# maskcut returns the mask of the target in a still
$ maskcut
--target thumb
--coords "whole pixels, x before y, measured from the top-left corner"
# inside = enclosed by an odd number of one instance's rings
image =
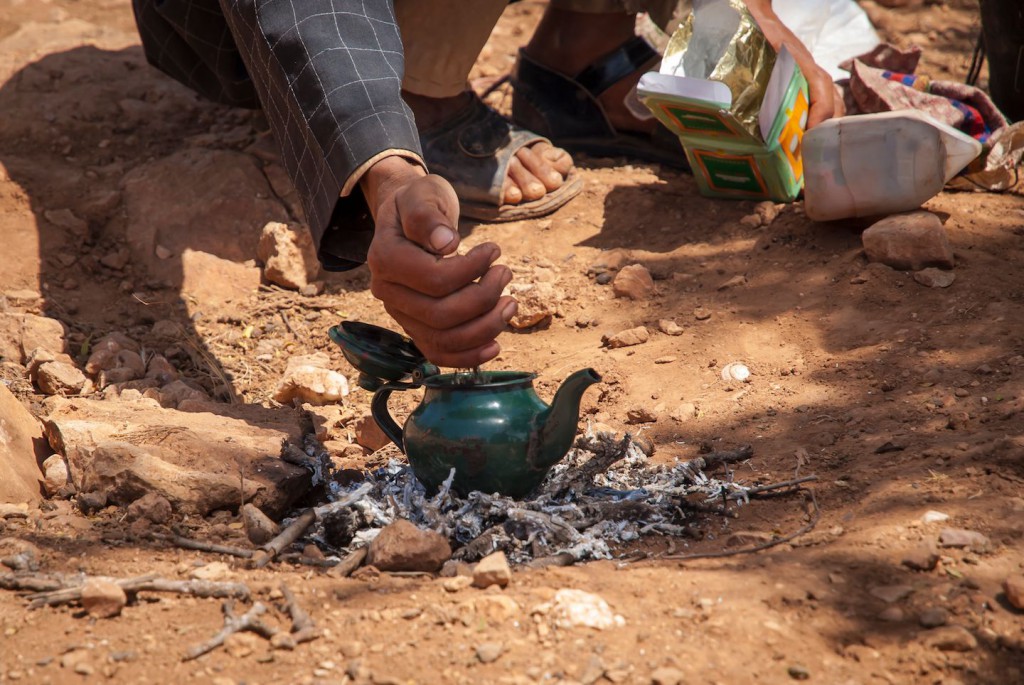
[[[446,180],[436,175],[427,175],[410,183],[396,194],[396,204],[400,223],[406,237],[426,250],[439,255],[446,255],[455,252],[459,244],[459,237],[457,229],[459,214],[459,201],[454,189]]]

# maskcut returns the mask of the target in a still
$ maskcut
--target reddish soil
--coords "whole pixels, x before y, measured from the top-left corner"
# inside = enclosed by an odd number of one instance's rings
[[[1006,193],[943,193],[925,205],[942,218],[956,253],[956,281],[947,289],[923,287],[909,273],[867,264],[859,239],[866,223],[814,224],[791,204],[767,227],[742,224],[755,203],[703,199],[689,176],[646,165],[580,159],[586,189],[578,199],[547,219],[500,225],[463,224],[466,246],[497,240],[520,283],[553,283],[551,325],[504,335],[502,355],[490,367],[537,371],[540,396],[548,398],[568,372],[592,365],[608,382],[584,401],[587,418],[624,431],[629,409],[640,406],[658,417],[641,427],[663,461],[696,457],[703,444],[721,450],[751,443],[755,455],[735,472],[745,482],[773,482],[809,473],[821,517],[812,533],[758,554],[682,562],[659,559],[667,540],[643,544],[645,558],[516,572],[508,589],[446,591],[430,577],[333,578],[320,570],[283,563],[258,572],[223,558],[264,599],[284,580],[327,634],[292,651],[272,651],[265,641],[183,663],[183,653],[222,626],[220,601],[146,595],[114,619],[92,620],[74,606],[29,611],[17,593],[0,591],[0,682],[396,683],[650,682],[657,668],[675,667],[688,683],[781,683],[806,677],[818,683],[1024,683],[1024,613],[1010,606],[1000,584],[1024,571],[1024,282],[1024,184]],[[172,319],[182,325],[182,370],[225,398],[265,404],[290,355],[321,350],[347,375],[352,372],[326,337],[326,328],[345,317],[395,327],[368,291],[366,270],[327,277],[327,292],[314,298],[267,289],[212,308],[134,263],[113,269],[99,260],[124,249],[145,225],[179,213],[192,218],[177,240],[242,262],[251,258],[262,223],[223,229],[232,202],[250,206],[261,191],[271,214],[294,215],[259,114],[206,104],[144,63],[127,0],[0,1],[0,271],[3,290],[38,290],[40,311],[66,322],[71,350],[114,330],[145,340],[154,321]],[[8,520],[0,533],[34,542],[44,552],[43,569],[122,577],[150,573],[177,578],[218,556],[124,539],[116,510],[86,518],[65,501],[52,500],[26,521]],[[891,9],[861,1],[886,40],[925,49],[920,73],[963,80],[979,28],[975,1],[949,0]],[[150,184],[145,211],[123,205],[125,176],[184,149],[203,163],[221,150],[246,155],[269,177],[274,192],[244,186],[220,203],[183,186]],[[675,551],[722,551],[733,531],[788,534],[811,520],[806,499],[792,496],[744,505],[733,520],[708,519],[702,540],[674,541]],[[562,587],[599,593],[626,622],[609,630],[552,629],[530,610]],[[503,74],[539,16],[541,2],[510,5],[472,77]],[[593,265],[615,259],[644,264],[656,278],[656,293],[642,302],[618,299],[591,274]],[[983,532],[992,542],[987,552],[945,548],[934,571],[913,571],[900,563],[904,556],[947,526]],[[653,331],[648,343],[615,351],[602,347],[602,335],[641,325]],[[87,236],[76,236],[52,222],[52,211],[66,208],[89,221]],[[959,650],[934,647],[936,634],[959,625],[974,637]],[[747,384],[725,383],[720,368],[739,359],[753,371]],[[945,628],[924,628],[921,613],[937,607],[948,611]],[[483,664],[475,649],[488,641],[503,643],[498,660]],[[10,386],[40,414],[42,396],[14,381]],[[888,604],[877,590],[908,585],[909,595]],[[685,330],[677,337],[656,332],[659,320],[672,319]],[[946,524],[920,522],[928,509],[950,515]],[[362,411],[370,394],[356,390],[345,402]],[[241,527],[230,513],[212,523]],[[689,417],[671,418],[686,403],[694,405]],[[225,241],[206,249],[210,230]],[[68,652],[87,663],[78,674]],[[515,601],[495,609],[497,593]],[[252,354],[266,340],[269,358]]]

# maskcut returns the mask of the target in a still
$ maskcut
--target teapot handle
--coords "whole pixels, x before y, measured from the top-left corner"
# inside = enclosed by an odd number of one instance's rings
[[[371,404],[371,415],[386,436],[405,454],[402,428],[397,423],[389,412],[387,403],[393,391],[402,391],[420,387],[419,384],[394,383],[383,385],[375,391]]]

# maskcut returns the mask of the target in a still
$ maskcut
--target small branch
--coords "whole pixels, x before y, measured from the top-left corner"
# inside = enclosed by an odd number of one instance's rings
[[[185,594],[202,598],[233,598],[246,599],[251,595],[248,586],[243,583],[233,583],[197,580],[174,580],[159,578],[154,574],[133,578],[112,580],[128,594],[132,594],[146,591]],[[29,608],[33,609],[45,606],[54,606],[79,601],[82,595],[82,591],[88,579],[76,586],[28,595],[30,601]]]
[[[804,483],[818,480],[818,476],[814,475],[810,475],[790,480],[750,488],[742,491],[729,493],[726,499],[735,500],[741,500],[752,495],[762,494],[771,491],[787,488],[794,488],[798,485]],[[772,493],[775,494],[790,494],[788,493]]]
[[[26,590],[34,592],[50,592],[66,587],[64,582],[57,580],[34,575],[28,576],[22,576],[7,574],[0,577],[0,589],[9,590]]]
[[[218,554],[222,554],[244,558],[251,558],[254,554],[253,550],[196,540],[179,536],[164,536],[158,535],[154,538],[169,542],[178,547]]]
[[[292,632],[297,632],[306,628],[315,627],[315,623],[308,613],[303,609],[299,605],[296,598],[288,586],[282,581],[280,588],[285,600],[285,608],[292,621]]]
[[[684,469],[693,472],[701,471],[721,464],[732,463],[745,460],[749,458],[753,455],[753,449],[749,444],[735,450],[715,452],[700,456],[682,463],[680,466]]]
[[[271,540],[252,556],[252,563],[255,568],[263,568],[279,554],[296,540],[312,525],[316,518],[316,510],[310,509],[304,512],[277,536]]]
[[[761,551],[790,541],[811,531],[820,520],[821,512],[813,491],[808,489],[804,489],[811,499],[814,507],[814,514],[812,520],[795,532],[781,538],[745,548],[715,552],[674,555],[666,555],[659,558],[667,560],[689,560],[709,558],[722,558]]]
[[[225,627],[209,640],[188,650],[183,658],[183,661],[193,660],[223,645],[227,638],[232,634],[244,631],[251,631],[269,639],[276,634],[277,630],[263,623],[259,617],[267,611],[266,606],[259,602],[255,603],[251,609],[241,616],[234,616],[231,602],[224,602]]]
[[[363,547],[352,551],[338,564],[328,571],[328,575],[335,577],[348,577],[364,563],[368,553],[368,547]]]

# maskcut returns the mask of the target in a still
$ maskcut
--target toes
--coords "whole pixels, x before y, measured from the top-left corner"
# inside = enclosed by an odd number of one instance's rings
[[[543,159],[547,160],[551,166],[565,178],[574,167],[573,159],[570,154],[561,148],[555,147],[546,142],[540,142],[532,146],[533,151],[539,153]]]
[[[523,147],[517,153],[517,157],[527,171],[540,181],[548,193],[557,189],[563,184],[563,177],[553,166],[536,151],[528,147]]]
[[[504,183],[502,196],[503,200],[503,204],[518,204],[522,202],[523,198],[521,190],[513,181],[510,177],[506,177]]]
[[[523,201],[532,201],[540,199],[546,194],[547,190],[542,182],[525,168],[518,156],[511,158],[508,168],[508,178],[521,190]]]

